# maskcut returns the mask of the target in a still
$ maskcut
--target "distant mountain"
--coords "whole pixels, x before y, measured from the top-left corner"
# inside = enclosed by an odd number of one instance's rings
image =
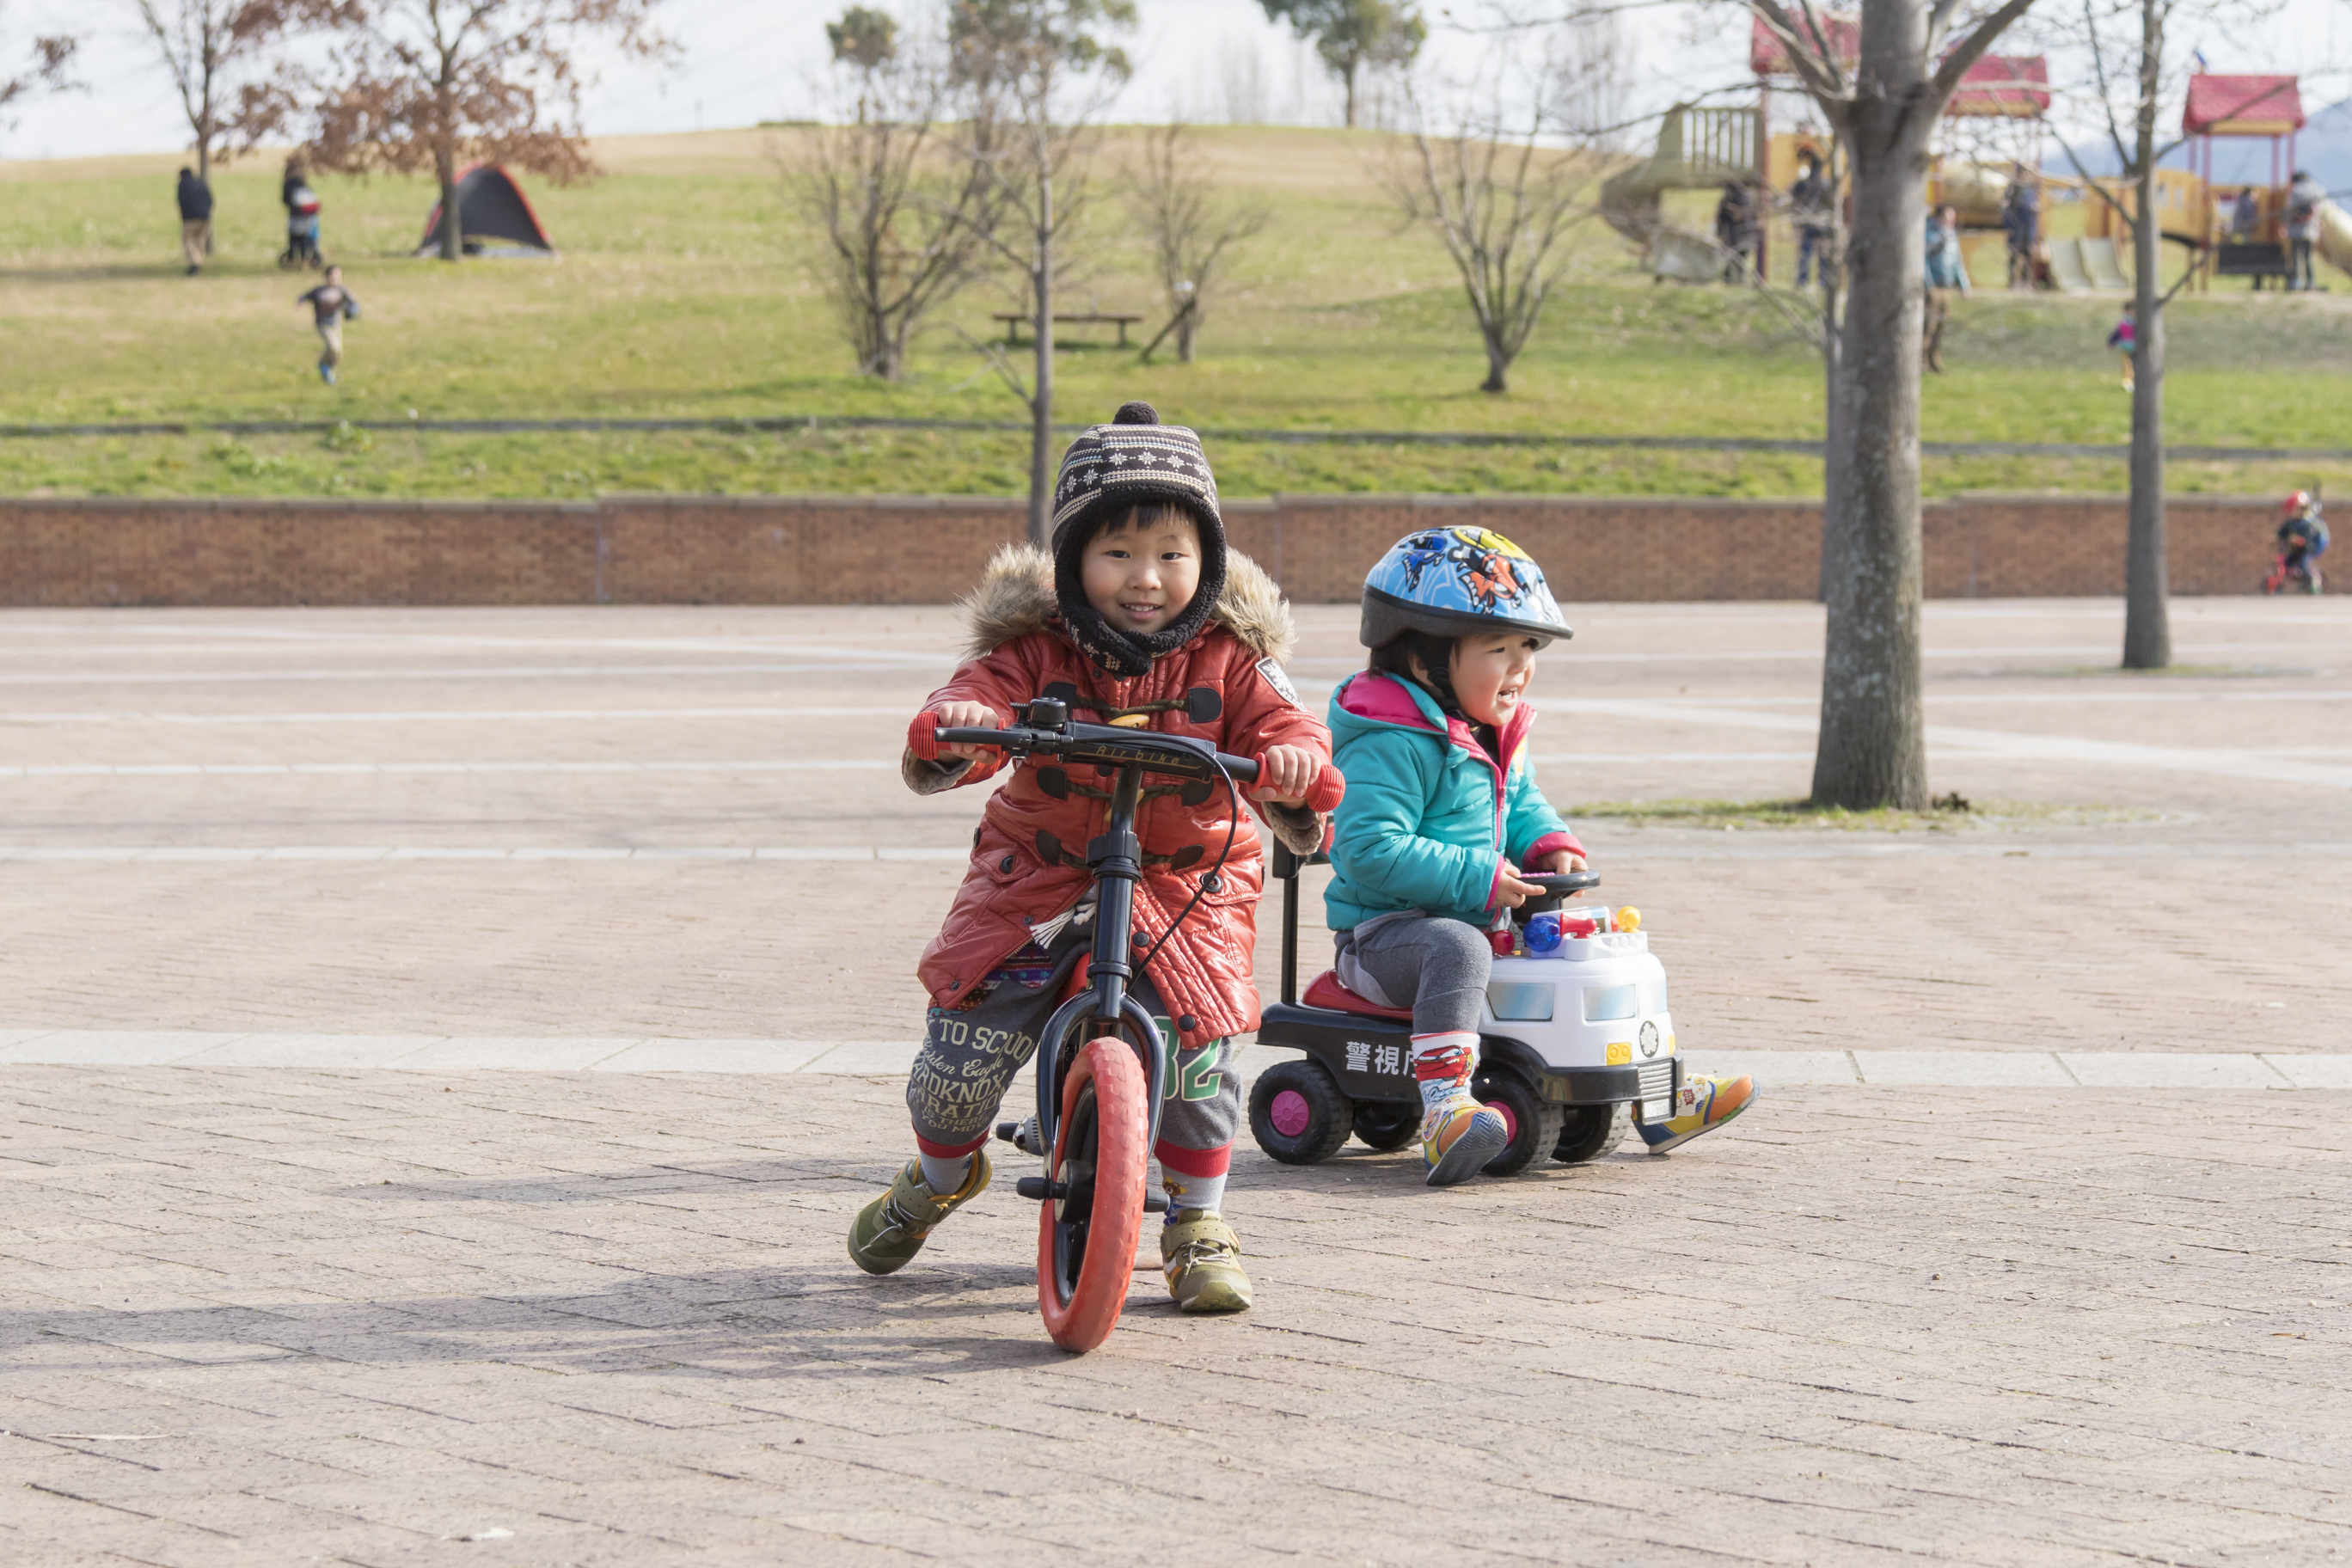
[[[2308,170],[2338,198],[2352,196],[2352,98],[2311,113],[2305,127],[2294,137],[2295,166]],[[2271,146],[2267,139],[2221,138],[2214,142],[2213,179],[2218,185],[2269,181]],[[2075,148],[2084,168],[2095,175],[2119,173],[2119,162],[2103,137],[2078,142]],[[2070,176],[2075,172],[2064,151],[2056,151],[2044,160],[2044,173]],[[2165,167],[2189,168],[2190,149],[2182,147],[2162,161]],[[2282,181],[2293,171],[2282,169]]]

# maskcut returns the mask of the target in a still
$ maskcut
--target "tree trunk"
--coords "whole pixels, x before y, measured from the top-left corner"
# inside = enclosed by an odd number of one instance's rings
[[[1843,343],[1840,324],[1843,247],[1846,237],[1839,193],[1844,163],[1841,155],[1843,133],[1834,137],[1825,174],[1829,182],[1832,218],[1814,254],[1822,293],[1824,425],[1823,519],[1816,599],[1825,602],[1831,577],[1834,525],[1840,516],[1841,476],[1850,455]]]
[[[1479,389],[1490,394],[1500,394],[1507,391],[1508,361],[1496,344],[1492,334],[1487,333],[1486,345],[1489,364],[1489,374]]]
[[[446,261],[457,261],[462,258],[462,238],[454,167],[454,159],[446,154],[436,154],[436,167],[441,191],[441,207],[438,232],[438,258]]]
[[[1843,352],[1851,395],[1827,463],[1837,471],[1835,513],[1829,522],[1824,671],[1812,802],[1822,806],[1925,808],[1927,802],[1920,687],[1921,563],[1918,441],[1926,175],[1937,112],[1921,105],[1929,93],[1925,7],[1910,0],[1864,0],[1861,17],[1859,89],[1850,114],[1854,215],[1844,277],[1848,293]]]
[[[2159,0],[2143,0],[2143,44],[2137,129],[2137,208],[2133,232],[2135,268],[2135,335],[2129,511],[2126,563],[2126,613],[2122,663],[2126,668],[2161,669],[2170,663],[2167,578],[2163,416],[2164,332],[2161,306],[2161,235],[2156,196],[2157,114],[2162,85],[2163,12]]]
[[[1344,118],[1346,127],[1351,130],[1357,128],[1358,110],[1357,89],[1359,64],[1351,60],[1342,73],[1345,100]]]
[[[1028,522],[1030,541],[1042,549],[1051,549],[1054,471],[1052,448],[1054,323],[1053,195],[1050,169],[1039,174],[1039,203],[1034,279],[1035,363],[1031,404],[1033,419]]]

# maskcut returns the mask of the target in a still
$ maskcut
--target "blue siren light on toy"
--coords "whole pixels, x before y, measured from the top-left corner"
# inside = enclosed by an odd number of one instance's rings
[[[1545,643],[1574,635],[1563,618],[1540,567],[1517,545],[1490,530],[1454,527],[1415,531],[1391,546],[1368,574],[1363,591],[1360,641],[1377,649],[1412,630],[1457,637],[1500,631],[1528,633]]]

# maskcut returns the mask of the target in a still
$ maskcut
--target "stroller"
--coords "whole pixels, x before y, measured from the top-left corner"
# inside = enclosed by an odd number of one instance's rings
[[[278,259],[280,269],[315,269],[323,264],[320,245],[320,199],[312,189],[305,184],[292,185],[286,194],[288,246]]]

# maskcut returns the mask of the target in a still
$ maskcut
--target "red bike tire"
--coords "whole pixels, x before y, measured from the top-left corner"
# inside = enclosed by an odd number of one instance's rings
[[[1072,1123],[1071,1113],[1087,1084],[1095,1087],[1097,1149],[1095,1205],[1079,1273],[1066,1302],[1059,1299],[1055,1265],[1055,1205],[1041,1203],[1037,1268],[1040,1309],[1050,1338],[1064,1350],[1082,1353],[1099,1346],[1111,1333],[1124,1307],[1141,1226],[1147,1174],[1149,1112],[1143,1071],[1130,1045],[1113,1036],[1088,1042],[1065,1082],[1054,1169],[1059,1170]]]

